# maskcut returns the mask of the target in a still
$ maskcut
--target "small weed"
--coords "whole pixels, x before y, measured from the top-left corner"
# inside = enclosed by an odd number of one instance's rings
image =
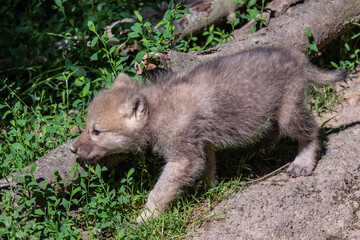
[[[309,55],[314,52],[318,52],[318,48],[314,39],[312,33],[311,29],[308,26],[306,29],[306,34],[308,38],[310,43],[308,47],[308,52],[307,50],[308,55]]]
[[[341,36],[344,48],[341,48],[341,59],[338,64],[332,61],[331,60],[331,65],[337,69],[343,69],[354,70],[356,66],[360,66],[360,51],[359,47],[360,39],[360,24],[352,20],[353,21],[349,21],[356,26],[354,31],[352,31],[348,32]],[[350,22],[345,22],[348,23]]]
[[[318,116],[321,116],[326,110],[333,109],[335,105],[337,105],[341,100],[343,95],[343,91],[338,93],[334,92],[331,86],[328,86],[320,87],[313,84],[312,83],[310,93],[308,97],[308,101],[309,99],[311,103],[310,109],[313,109]]]
[[[14,237],[21,238],[28,236],[39,238],[48,238],[57,239],[61,238],[78,239],[79,233],[86,229],[88,236],[100,237],[118,231],[122,232],[126,226],[131,208],[133,207],[130,201],[131,186],[133,183],[133,177],[134,169],[130,169],[122,179],[115,187],[110,187],[110,185],[103,180],[102,175],[107,169],[98,165],[94,168],[90,166],[88,172],[81,172],[79,178],[75,179],[75,175],[79,168],[77,164],[71,172],[72,179],[70,184],[63,180],[57,182],[58,186],[54,189],[47,184],[47,181],[37,183],[32,176],[36,168],[35,163],[30,171],[31,176],[22,177],[14,176],[21,182],[17,186],[18,197],[17,201],[13,202],[13,191],[5,192],[2,196],[1,208],[4,210],[1,216],[0,227],[0,233],[3,238],[10,239]],[[66,189],[65,185],[70,185],[70,189]],[[65,188],[64,192],[56,190]]]
[[[360,50],[358,46],[360,40],[359,36],[360,24],[353,22],[356,27],[352,30],[346,32],[326,48],[319,57],[313,57],[313,61],[317,62],[318,65],[329,67],[334,67],[339,70],[341,69],[350,71],[355,69],[355,67],[360,65],[359,56]],[[334,106],[340,103],[344,92],[346,88],[339,92],[334,92],[331,86],[320,87],[312,84],[307,100],[311,102],[309,108],[314,110],[317,115],[320,116],[327,110],[334,108]],[[309,46],[308,53],[310,54],[318,51],[315,41],[313,40],[311,30],[307,30],[307,34],[311,43]],[[329,59],[339,59],[339,63],[335,63],[334,61],[329,61]],[[338,47],[343,46],[345,47]]]
[[[263,22],[267,21],[267,19],[266,19],[261,16],[263,12],[264,11],[265,3],[268,1],[262,0],[261,1],[261,5],[258,5],[256,0],[236,0],[233,2],[246,5],[246,14],[240,14],[239,17],[247,22],[254,20],[255,24],[250,30],[252,34],[253,33],[263,27]],[[234,27],[240,23],[240,19],[238,18],[237,18],[230,22],[232,23],[231,24],[234,31]]]

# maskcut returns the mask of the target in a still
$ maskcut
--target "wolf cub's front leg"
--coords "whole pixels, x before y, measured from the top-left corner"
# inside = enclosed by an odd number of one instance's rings
[[[149,194],[147,202],[143,211],[140,216],[135,220],[140,223],[148,219],[155,217],[165,208],[167,204],[175,198],[177,194],[181,187],[192,182],[198,175],[203,169],[204,165],[203,159],[199,158],[194,159],[190,159],[190,157],[179,157],[166,163],[162,173],[154,187],[154,188]]]

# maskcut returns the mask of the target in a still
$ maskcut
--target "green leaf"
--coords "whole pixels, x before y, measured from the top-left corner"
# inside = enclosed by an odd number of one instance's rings
[[[135,61],[139,63],[141,63],[142,60],[146,53],[146,51],[144,50],[140,50],[142,51],[138,52],[135,58]]]
[[[89,46],[94,47],[95,46],[98,40],[98,37],[96,37],[91,41],[91,45]]]
[[[312,33],[310,28],[308,26],[306,29],[306,34],[308,37],[312,37]]]
[[[120,15],[122,18],[132,18],[132,15],[130,13],[126,12],[121,12]]]
[[[54,204],[54,205],[56,208],[59,204],[61,200],[61,198],[60,198],[56,200]]]
[[[149,32],[151,29],[151,23],[149,22],[145,22],[144,25],[144,26]]]
[[[143,18],[142,17],[138,11],[136,10],[135,9],[134,13],[139,21],[140,22],[142,23]]]
[[[78,86],[82,86],[84,83],[84,77],[79,77],[75,79],[75,85]]]
[[[140,26],[134,25],[131,27],[131,31],[132,30],[135,32],[140,33],[138,34],[143,35],[143,30]]]
[[[59,8],[62,4],[61,0],[54,0],[55,3]]]
[[[59,178],[59,174],[58,170],[56,170],[52,173],[55,179],[58,179]]]
[[[36,198],[35,197],[27,201],[25,201],[25,204],[28,206],[30,206],[35,202]]]
[[[212,34],[210,34],[207,38],[207,40],[205,46],[211,43],[214,39],[214,35]]]
[[[164,15],[163,19],[169,21],[171,18],[172,17],[171,12],[170,10],[167,10]]]
[[[175,16],[175,20],[182,18],[184,15],[183,13],[177,13]]]
[[[68,209],[69,205],[69,201],[67,199],[63,198],[62,199],[61,205],[63,205],[66,210]]]
[[[347,51],[350,51],[350,47],[348,43],[345,43],[344,45]]]
[[[170,37],[171,33],[169,30],[165,29],[163,32],[163,35],[165,39],[168,39]]]
[[[74,26],[74,19],[70,18],[69,21],[69,22],[73,28]]]
[[[171,0],[168,6],[168,9],[172,9],[170,10],[174,9],[174,2],[175,1]]]
[[[88,21],[88,26],[89,30],[94,31],[92,32],[96,33],[95,25],[94,25],[93,21]]]
[[[333,67],[337,69],[339,69],[339,66],[334,62],[332,61],[330,62]]]
[[[35,209],[34,213],[37,215],[42,216],[40,215],[45,215],[45,212],[43,210],[39,209]]]
[[[210,33],[213,32],[214,28],[214,24],[213,24],[209,27],[209,31]]]
[[[7,133],[5,129],[3,129],[1,130],[2,134],[6,137],[4,138],[8,138],[8,137]]]
[[[235,18],[233,22],[234,26],[235,26],[239,24],[240,23],[240,19],[238,18],[236,18],[236,20]]]
[[[81,189],[80,185],[79,187],[75,188],[72,193],[72,195],[74,195],[81,190]]]
[[[60,179],[59,184],[67,184],[69,182],[66,180],[61,180]]]
[[[96,208],[96,206],[94,202],[90,202],[88,205],[92,208]]]
[[[248,4],[248,7],[252,7],[255,3],[256,5],[256,0],[250,0]]]
[[[143,38],[143,40],[142,38],[140,42],[144,43],[143,44],[143,46],[148,46],[149,44],[149,40],[148,40],[145,38]]]
[[[114,69],[116,70],[120,70],[124,69],[124,65],[119,65]]]
[[[77,169],[76,168],[72,168],[71,173],[71,177],[74,181],[76,175]]]
[[[17,125],[18,125],[22,127],[24,127],[26,124],[26,120],[22,119],[19,119],[16,121]]]
[[[150,51],[153,52],[161,52],[158,47],[153,46],[155,47],[150,47]]]
[[[92,60],[97,61],[98,59],[98,52],[94,53],[90,58]]]
[[[17,143],[13,143],[12,146],[14,149],[21,151],[25,151],[25,149],[22,144],[15,142]]]
[[[128,37],[131,38],[136,38],[140,36],[139,33],[135,32],[130,32],[129,34],[128,32]]]
[[[37,167],[37,164],[35,163],[33,163],[30,168],[30,172],[31,174],[34,173]]]
[[[115,51],[113,50],[116,50],[118,46],[114,45],[116,46],[112,46],[109,51],[110,55],[111,54]]]
[[[128,179],[135,171],[135,170],[136,169],[132,168],[128,171],[127,176]]]
[[[191,11],[187,8],[186,7],[181,10],[186,14],[191,14]],[[240,1],[241,0],[239,0],[239,1]]]
[[[86,70],[83,68],[78,66],[74,66],[74,65],[69,68],[73,71],[74,71],[74,75],[80,77],[85,77],[86,75]]]
[[[50,133],[57,133],[57,129],[55,127],[48,125],[46,126],[45,127],[46,131]]]
[[[9,110],[7,111],[6,111],[4,115],[3,114],[2,119],[5,119],[6,118],[8,114],[13,113],[11,112],[13,111]],[[13,121],[13,120],[12,119],[12,121]]]
[[[312,51],[318,52],[318,49],[315,42],[312,42],[309,46],[310,53]]]
[[[360,36],[360,32],[358,33],[353,35],[350,39],[352,40]]]
[[[27,188],[31,187],[32,186],[36,186],[40,185],[36,182],[34,181],[32,182],[31,182],[27,184]]]
[[[90,87],[90,83],[87,83],[83,89],[82,94],[83,97],[87,96],[89,92]]]
[[[87,177],[88,175],[89,174],[85,171],[84,171],[80,173],[80,177],[83,178]]]
[[[96,165],[96,169],[95,170],[96,174],[100,179],[101,175],[101,167],[98,165]]]
[[[48,182],[46,179],[38,183],[40,185],[46,185]]]

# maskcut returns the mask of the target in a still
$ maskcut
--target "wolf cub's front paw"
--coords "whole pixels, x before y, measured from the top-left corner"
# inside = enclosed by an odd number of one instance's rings
[[[150,211],[146,209],[140,214],[141,215],[137,217],[136,222],[138,223],[142,223],[150,220],[158,216],[159,215],[159,211],[157,210],[153,211],[155,212],[150,212]]]

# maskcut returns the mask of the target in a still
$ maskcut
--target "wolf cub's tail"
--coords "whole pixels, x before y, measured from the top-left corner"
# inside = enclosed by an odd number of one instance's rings
[[[344,80],[347,76],[347,71],[341,70],[335,70],[337,71],[331,70],[321,70],[312,66],[311,66],[307,69],[308,71],[309,81],[312,83],[319,85],[326,85],[334,83],[340,81]]]

